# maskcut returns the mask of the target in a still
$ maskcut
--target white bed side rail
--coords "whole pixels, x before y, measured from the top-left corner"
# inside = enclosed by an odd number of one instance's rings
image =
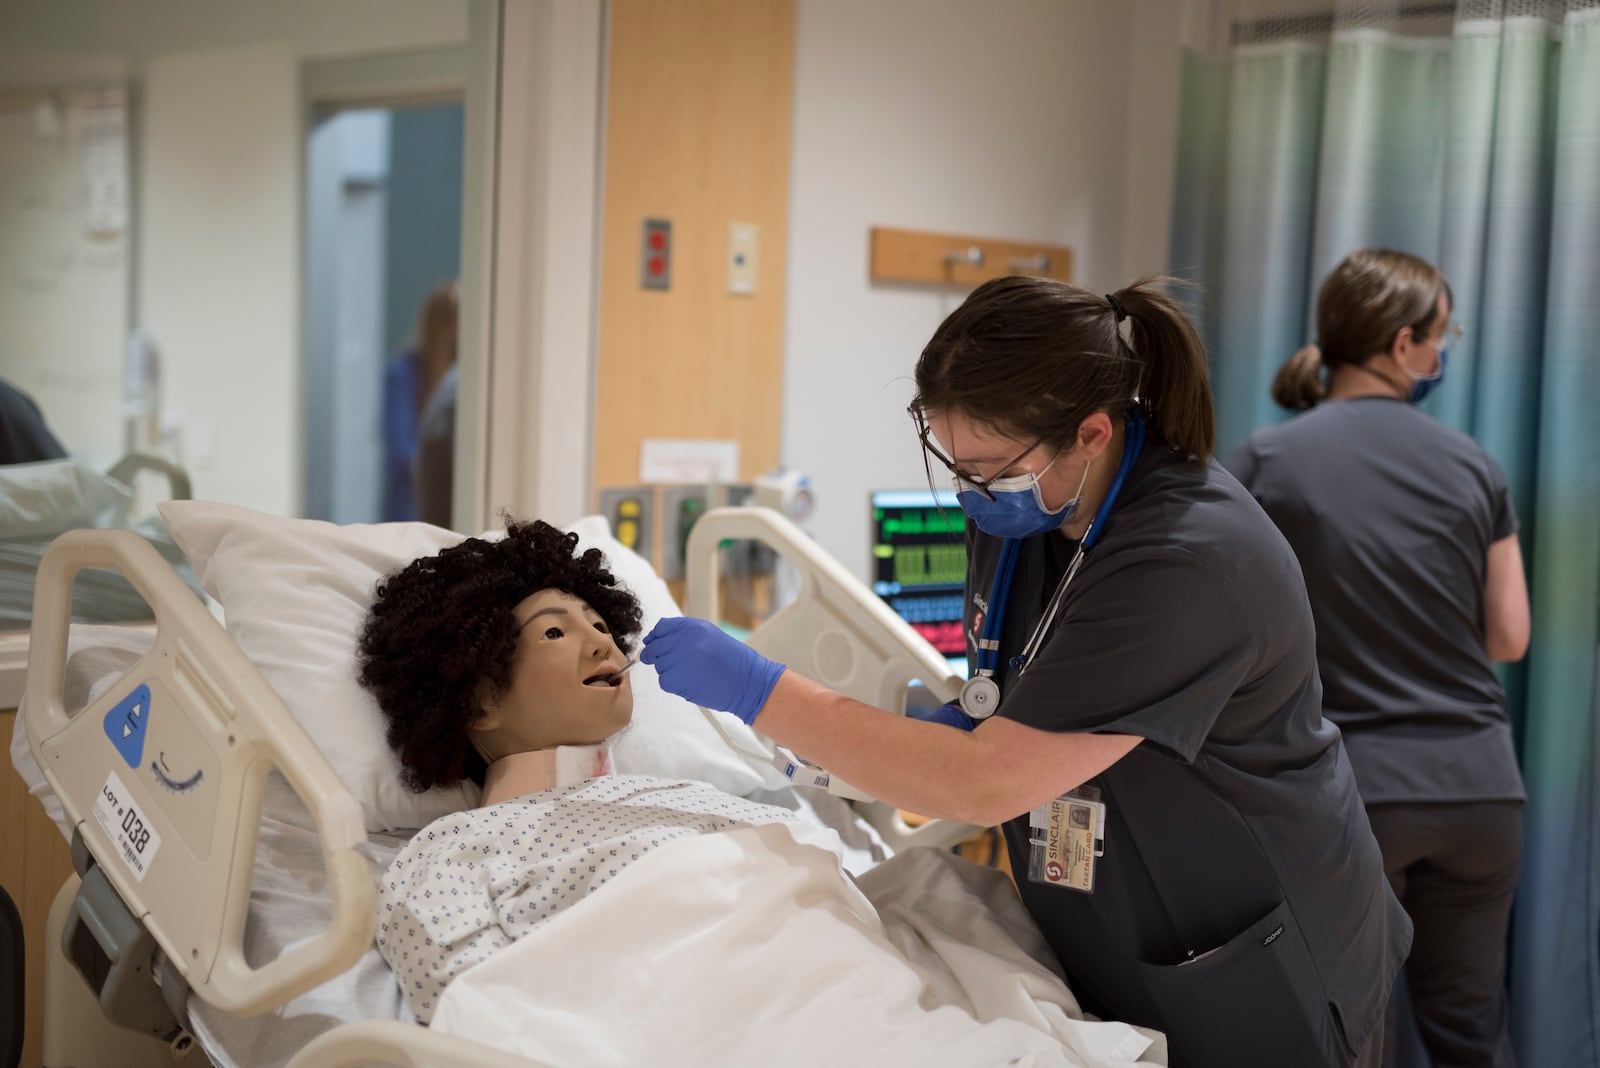
[[[267,1011],[349,969],[372,943],[377,920],[375,884],[366,859],[357,851],[366,839],[358,805],[282,702],[208,611],[149,544],[129,531],[74,531],[57,538],[43,558],[36,581],[29,665],[21,713],[37,764],[115,890],[199,997],[226,1012],[246,1015]],[[242,951],[263,779],[272,767],[281,771],[316,819],[334,905],[329,929],[258,969],[248,966]],[[73,579],[80,569],[100,567],[121,571],[155,611],[156,639],[150,652],[102,696],[76,715],[67,715],[62,695]]]
[[[537,1062],[457,1036],[419,1028],[415,1024],[390,1021],[367,1021],[345,1025],[325,1033],[306,1046],[290,1060],[286,1068],[368,1068],[373,1065],[390,1065],[396,1068],[551,1068],[546,1062]]]
[[[952,673],[945,658],[858,579],[778,511],[759,507],[723,507],[706,512],[692,527],[686,551],[687,613],[712,621],[718,617],[719,547],[724,540],[752,540],[780,554],[799,573],[800,594],[757,627],[747,639],[749,646],[844,695],[898,714],[905,711],[908,684],[917,679],[940,703],[957,699],[962,680]],[[950,845],[969,837],[978,828],[938,821],[913,829],[889,806],[874,802],[864,813],[897,850],[911,844]],[[848,786],[832,791],[857,799],[866,796]]]

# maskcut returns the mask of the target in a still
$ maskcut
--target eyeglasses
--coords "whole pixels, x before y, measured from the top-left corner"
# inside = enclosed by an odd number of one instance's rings
[[[919,439],[924,452],[936,459],[954,476],[991,501],[995,499],[989,488],[990,484],[999,481],[1013,468],[1043,443],[1037,441],[1000,469],[998,473],[990,478],[983,479],[964,471],[934,443],[929,426],[920,410],[913,408],[911,413],[917,426]]]
[[[1462,324],[1455,323],[1449,325],[1447,329],[1441,334],[1437,342],[1438,347],[1442,350],[1454,349],[1459,345],[1464,335],[1465,329]]]

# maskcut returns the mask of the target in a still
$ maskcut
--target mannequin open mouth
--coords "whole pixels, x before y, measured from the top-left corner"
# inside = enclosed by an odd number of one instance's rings
[[[623,676],[618,673],[613,669],[608,669],[583,679],[583,685],[591,687],[604,688],[615,688],[621,685]]]

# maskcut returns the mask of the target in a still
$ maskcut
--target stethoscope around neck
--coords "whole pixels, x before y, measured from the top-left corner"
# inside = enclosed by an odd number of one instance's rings
[[[963,712],[975,720],[985,719],[997,711],[1001,694],[996,676],[1001,664],[1000,640],[1017,562],[1024,539],[1007,539],[1003,544],[981,633],[977,642],[977,661],[974,673],[962,686],[958,701]],[[1129,473],[1142,451],[1146,436],[1146,427],[1138,406],[1134,404],[1125,414],[1126,435],[1124,449],[1116,474],[1043,614],[1020,654],[1011,658],[1009,664],[1019,677],[1026,671],[1047,636],[1062,606],[1067,588],[1080,567],[1086,553],[1097,541]]]

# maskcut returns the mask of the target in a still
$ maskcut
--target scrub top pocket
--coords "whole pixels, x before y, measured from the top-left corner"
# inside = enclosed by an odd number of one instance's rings
[[[1169,965],[1139,962],[1139,970],[1164,1022],[1175,1068],[1222,1065],[1232,1068],[1344,1067],[1352,1058],[1330,1008],[1324,987],[1287,902],[1282,903],[1226,943],[1187,962]]]

